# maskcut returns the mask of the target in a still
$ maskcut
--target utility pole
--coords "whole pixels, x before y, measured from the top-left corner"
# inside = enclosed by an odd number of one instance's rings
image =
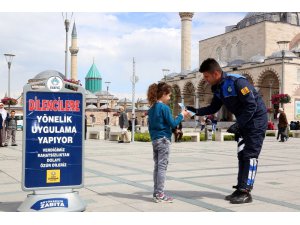
[[[133,74],[131,78],[132,86],[132,142],[134,142],[135,125],[135,85],[138,80],[138,78],[135,74],[135,60],[133,57]]]

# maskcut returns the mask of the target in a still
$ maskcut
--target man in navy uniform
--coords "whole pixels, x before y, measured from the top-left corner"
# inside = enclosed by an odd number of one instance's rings
[[[252,202],[252,197],[250,193],[253,187],[255,177],[257,169],[258,158],[263,144],[267,127],[267,109],[262,99],[253,86],[243,76],[236,74],[228,74],[223,71],[215,59],[207,58],[201,65],[199,70],[203,75],[205,80],[212,85],[213,98],[211,103],[209,106],[196,109],[191,106],[186,106],[187,110],[193,111],[199,116],[214,114],[220,109],[222,105],[225,105],[228,110],[235,115],[237,122],[229,130],[229,132],[233,132],[242,137],[242,139],[238,138],[235,140],[239,141],[238,146],[238,154],[239,168],[237,181],[237,185],[232,187],[236,189],[232,194],[225,197],[230,203],[235,204],[247,203]]]

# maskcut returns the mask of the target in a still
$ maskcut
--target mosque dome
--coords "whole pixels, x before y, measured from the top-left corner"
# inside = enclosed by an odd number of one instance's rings
[[[199,67],[198,67],[194,69],[193,68],[192,73],[200,72],[199,71]]]
[[[48,80],[50,77],[57,76],[61,77],[64,81],[65,77],[62,73],[61,73],[55,70],[46,70],[44,71],[39,73],[33,78],[29,80],[29,83],[41,81],[46,80]]]
[[[176,76],[177,75],[179,74],[174,72],[172,73],[171,73],[166,76],[167,78],[168,80],[168,78],[172,78]]]
[[[97,96],[105,97],[110,96],[112,96],[112,94],[111,94],[107,91],[100,91],[93,93]]]
[[[95,64],[96,63],[93,63],[88,72],[85,78],[85,88],[91,92],[94,93],[102,90],[102,80],[101,75]]]
[[[147,99],[143,99],[138,102],[141,104],[148,104],[148,100]]]
[[[300,53],[300,48],[294,48],[292,51],[293,53],[298,54]]]
[[[120,104],[125,104],[130,103],[131,105],[132,101],[131,102],[129,98],[122,98],[124,99],[120,99],[118,102],[118,104],[122,103]]]
[[[185,76],[189,74],[190,73],[192,72],[189,70],[183,70],[180,74]]]
[[[86,76],[86,80],[88,78],[101,78],[101,75],[95,64],[96,63],[93,63]]]
[[[127,112],[132,110],[132,105],[128,106],[127,105],[126,110]],[[134,109],[137,110],[137,109],[134,105]]]
[[[86,94],[86,99],[97,99],[97,96],[91,93],[90,94]]]
[[[85,108],[88,109],[97,109],[97,107],[95,105],[91,104],[90,104]]]
[[[229,64],[226,62],[221,60],[217,60],[217,61],[221,68],[225,67]]]
[[[284,57],[287,58],[295,58],[297,57],[293,52],[288,50],[284,50]],[[282,51],[277,51],[273,53],[272,54],[269,58],[282,58]]]
[[[259,54],[255,55],[250,58],[250,62],[253,63],[263,63],[264,62],[266,58],[263,56]]]
[[[244,28],[264,21],[277,22],[287,23],[288,24],[300,26],[300,13],[298,12],[248,12],[245,17],[236,25],[226,27],[226,32]]]
[[[241,66],[241,65],[247,63],[243,60],[237,59],[238,60],[234,60],[228,63],[228,66],[232,67],[236,67]]]
[[[144,105],[138,108],[138,110],[140,110],[144,111],[149,110],[149,106]]]

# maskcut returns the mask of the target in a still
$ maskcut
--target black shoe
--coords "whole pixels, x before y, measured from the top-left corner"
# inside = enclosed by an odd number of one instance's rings
[[[124,141],[118,141],[118,143],[124,143]]]
[[[13,144],[10,146],[19,146],[17,144]]]
[[[4,144],[4,147],[7,147],[8,145],[9,144]]]
[[[239,191],[239,194],[232,198],[230,201],[231,204],[236,204],[251,203],[252,201],[252,197],[250,193],[249,192],[245,192]]]
[[[233,198],[237,196],[240,192],[239,190],[235,190],[232,194],[225,196],[224,200],[225,199],[227,201],[229,201]]]

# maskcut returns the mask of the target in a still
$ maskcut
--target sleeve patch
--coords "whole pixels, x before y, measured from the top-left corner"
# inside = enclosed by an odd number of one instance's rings
[[[244,95],[248,94],[250,91],[247,86],[241,89],[241,93]]]

